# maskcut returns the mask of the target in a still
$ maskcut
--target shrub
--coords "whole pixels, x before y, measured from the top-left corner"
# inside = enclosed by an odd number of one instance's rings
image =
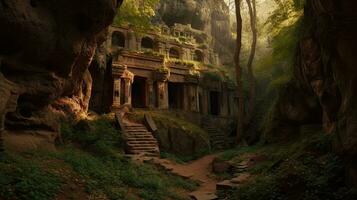
[[[92,121],[80,121],[74,126],[68,125],[70,124],[63,123],[61,127],[61,133],[64,140],[66,144],[73,143],[78,143],[84,148],[94,153],[101,155],[111,155],[116,151],[123,146],[124,142],[121,133],[115,129],[108,118],[103,117]]]

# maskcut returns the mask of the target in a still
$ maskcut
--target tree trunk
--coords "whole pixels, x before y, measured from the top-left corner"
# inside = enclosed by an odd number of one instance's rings
[[[256,51],[257,41],[257,32],[256,23],[257,19],[256,10],[256,0],[246,0],[248,6],[250,18],[250,23],[252,34],[252,42],[251,47],[250,54],[247,66],[248,74],[249,94],[249,98],[248,109],[245,120],[247,124],[249,124],[254,113],[255,101],[256,88],[255,87],[255,77],[253,71],[253,63]]]
[[[242,69],[240,65],[240,55],[242,43],[241,41],[242,37],[242,22],[240,0],[235,0],[237,28],[237,33],[236,46],[235,59],[236,75],[237,83],[238,103],[238,113],[237,118],[238,116],[237,127],[237,144],[241,144],[243,141],[243,132],[244,106],[243,90],[242,79]]]

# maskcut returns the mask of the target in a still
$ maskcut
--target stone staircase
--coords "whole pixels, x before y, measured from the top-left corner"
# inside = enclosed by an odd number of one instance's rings
[[[124,122],[124,135],[126,142],[126,150],[128,154],[136,155],[140,155],[150,157],[159,157],[160,153],[158,143],[151,132],[142,124],[134,123],[130,122],[126,122],[125,124]]]
[[[210,142],[212,149],[217,150],[222,150],[226,148],[227,148],[227,144],[226,137],[223,132],[222,132],[218,129],[215,126],[213,120],[212,120],[208,118],[204,118],[202,122],[202,126],[204,130],[206,130],[209,135],[210,139]]]

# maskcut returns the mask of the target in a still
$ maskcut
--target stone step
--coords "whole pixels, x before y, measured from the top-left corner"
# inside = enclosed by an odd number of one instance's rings
[[[132,139],[139,138],[137,139],[142,138],[153,139],[154,137],[152,135],[146,134],[148,135],[127,135],[126,138],[131,139]]]
[[[133,144],[131,145],[138,144],[151,144],[158,145],[158,143],[156,140],[152,140],[150,141],[144,140],[140,141],[132,140],[133,141],[128,141],[128,144]]]
[[[153,135],[149,132],[133,132],[129,133],[126,133],[127,136],[151,136]]]
[[[158,147],[155,145],[132,145],[134,146],[129,146],[128,145],[129,149],[136,150],[158,150]]]
[[[158,149],[130,149],[128,152],[131,154],[136,154],[149,153],[156,154],[160,154],[160,153]]]
[[[136,155],[140,156],[143,155],[149,157],[159,157],[160,153],[158,143],[157,141],[152,134],[143,124],[127,123],[126,123],[124,128],[125,132],[124,132],[127,148],[127,153],[131,155]]]
[[[151,139],[145,138],[129,138],[131,139],[126,138],[126,141],[129,142],[156,142],[157,144],[157,140],[154,138],[149,138]]]
[[[127,129],[124,131],[129,132],[138,132],[149,131],[146,129]]]
[[[132,150],[128,152],[130,153],[128,154],[144,154],[142,153],[147,154],[160,155],[160,152],[157,150]]]
[[[233,190],[238,188],[240,186],[237,184],[233,183],[229,180],[225,180],[216,184],[216,189],[219,190]]]
[[[140,148],[155,148],[158,146],[155,144],[147,144],[143,143],[139,144],[132,144],[128,143],[128,145],[127,143],[128,147],[137,149],[136,148],[142,149]]]

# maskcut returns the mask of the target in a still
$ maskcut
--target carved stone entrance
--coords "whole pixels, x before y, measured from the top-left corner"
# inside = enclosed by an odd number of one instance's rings
[[[183,109],[184,107],[184,84],[182,83],[177,83],[169,82],[168,84],[169,102],[169,107],[172,109]]]
[[[220,93],[216,91],[211,91],[210,94],[210,114],[215,115],[220,115]]]
[[[134,81],[132,85],[132,106],[135,108],[146,108],[147,106],[147,87],[146,82],[147,84],[147,79],[142,77],[135,76]]]

